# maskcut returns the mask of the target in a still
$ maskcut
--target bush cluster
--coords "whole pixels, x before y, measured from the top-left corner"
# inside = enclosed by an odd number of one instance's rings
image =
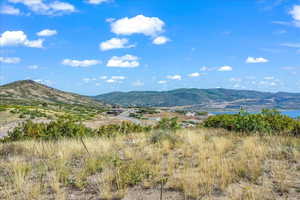
[[[213,128],[223,128],[227,130],[232,131],[248,133],[253,133],[253,132],[265,134],[285,134],[300,135],[300,122],[295,119],[289,117],[285,115],[283,115],[279,112],[275,110],[264,109],[259,113],[255,114],[251,114],[243,110],[236,114],[225,114],[213,116],[209,117],[208,119],[204,121],[204,127]]]
[[[3,139],[6,141],[14,141],[30,139],[56,140],[67,137],[72,137],[93,136],[93,130],[88,128],[81,124],[76,122],[68,117],[62,117],[57,120],[49,123],[35,123],[30,120],[26,121],[9,133],[7,137]]]
[[[100,128],[96,130],[96,134],[97,136],[110,137],[114,137],[121,134],[136,133],[144,132],[148,132],[152,130],[152,127],[150,126],[143,126],[141,125],[128,122],[123,122],[119,124],[113,124],[101,126]]]
[[[149,132],[154,129],[169,130],[174,130],[180,128],[176,118],[170,118],[172,119],[165,118],[160,121],[157,126],[144,126],[128,122],[123,122],[119,124],[115,124],[105,125],[95,130],[88,128],[75,118],[75,119],[71,116],[61,116],[56,120],[49,123],[35,123],[30,120],[24,122],[17,127],[12,131],[8,133],[8,136],[1,140],[4,142],[32,139],[51,140],[57,140],[63,138],[75,138],[96,136],[103,137],[114,137],[120,135],[132,133]]]
[[[19,118],[25,118],[29,117],[31,119],[39,118],[41,117],[45,117],[46,119],[47,115],[46,114],[42,112],[37,109],[32,110],[31,108],[22,107],[18,107],[10,111],[11,113],[15,114],[19,114]]]

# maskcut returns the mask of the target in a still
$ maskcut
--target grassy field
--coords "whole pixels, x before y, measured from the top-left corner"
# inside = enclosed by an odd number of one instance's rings
[[[300,138],[279,136],[244,136],[239,134],[218,129],[206,129],[200,128],[191,130],[186,129],[175,132],[156,131],[149,133],[130,134],[111,138],[87,138],[82,140],[68,139],[57,141],[40,141],[32,140],[0,144],[0,199],[14,200],[37,199],[122,199],[126,200],[151,199],[160,199],[162,184],[162,199],[259,199],[300,199]]]

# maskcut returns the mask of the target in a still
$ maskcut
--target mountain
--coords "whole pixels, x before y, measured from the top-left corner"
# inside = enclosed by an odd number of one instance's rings
[[[281,92],[277,93],[264,92],[244,90],[220,89],[197,89],[193,88],[191,89],[179,89],[175,90],[158,92],[156,91],[143,91],[121,92],[116,92],[94,96],[95,99],[108,103],[117,104],[125,106],[133,105],[140,106],[153,106],[162,107],[185,106],[191,106],[201,108],[218,108],[225,109],[223,108],[234,109],[239,108],[242,106],[252,108],[259,108],[263,107],[285,109],[300,109],[300,93],[285,93]]]
[[[72,93],[61,91],[36,82],[31,80],[21,80],[23,81],[18,81],[4,85],[0,86],[0,104],[26,104],[31,105],[37,103],[44,103],[65,104],[78,104],[88,106],[102,106],[102,103],[94,100],[87,97]]]

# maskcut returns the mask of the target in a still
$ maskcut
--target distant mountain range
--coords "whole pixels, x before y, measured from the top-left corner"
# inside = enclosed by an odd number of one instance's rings
[[[78,104],[88,106],[102,106],[105,104],[117,104],[123,106],[137,106],[160,107],[172,107],[179,106],[193,109],[212,110],[239,109],[241,106],[247,109],[275,108],[280,109],[300,109],[300,93],[291,93],[281,92],[275,93],[254,91],[242,90],[220,89],[179,89],[168,91],[164,91],[160,92],[156,91],[143,91],[121,92],[115,92],[89,97],[67,92],[61,91],[33,81],[31,80],[23,80],[0,86],[0,104],[32,104],[36,102],[54,103],[59,104]]]
[[[77,94],[66,92],[49,87],[31,80],[21,80],[23,81],[18,81],[4,85],[0,86],[0,104],[23,104],[32,105],[38,103],[43,103],[66,104],[78,104],[88,106],[102,106],[103,104],[99,101],[97,101],[88,97],[82,96]]]
[[[168,91],[156,92],[158,91],[143,91],[121,92],[115,92],[99,95],[93,98],[111,104],[118,104],[124,106],[131,106],[129,105],[142,106],[165,107],[183,106],[200,109],[237,109],[242,106],[248,109],[274,108],[281,109],[300,109],[300,93],[292,93],[280,92],[276,93],[242,90],[220,89],[179,89]]]

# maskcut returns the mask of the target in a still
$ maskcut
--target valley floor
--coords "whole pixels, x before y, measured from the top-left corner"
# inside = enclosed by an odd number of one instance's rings
[[[74,200],[91,199],[155,200],[160,199],[161,185],[163,185],[162,199],[176,200],[193,199],[214,199],[218,200],[233,199],[258,199],[300,199],[300,138],[275,136],[244,136],[218,129],[184,129],[174,133],[160,132],[132,134],[110,138],[87,138],[82,141],[71,139],[54,142],[28,141],[0,144],[0,199],[9,200],[46,199],[70,199]]]

